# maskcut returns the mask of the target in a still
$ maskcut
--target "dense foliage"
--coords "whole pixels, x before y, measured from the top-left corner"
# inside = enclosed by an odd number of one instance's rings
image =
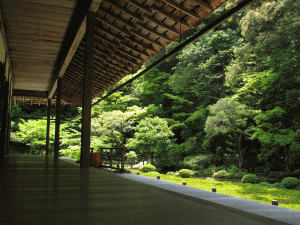
[[[227,177],[234,177],[237,171],[241,174],[244,168],[253,173],[272,174],[272,171],[293,171],[299,169],[300,151],[300,1],[292,0],[257,0],[251,6],[240,12],[176,54],[176,55],[95,106],[92,112],[92,147],[96,153],[102,147],[125,147],[136,154],[127,155],[129,160],[148,160],[161,171],[177,171],[183,168],[191,169],[204,176],[217,172],[207,168],[214,163],[215,167],[235,165],[229,168]],[[13,138],[31,145],[31,154],[40,154],[43,150],[45,133],[43,129],[45,122],[28,120],[29,115],[40,118],[45,117],[45,110],[40,109],[33,112],[27,106],[15,106],[14,115],[22,115],[24,120],[17,119],[13,121]],[[80,148],[80,117],[70,122],[63,122],[61,134],[61,154],[78,159]],[[236,4],[237,0],[230,0],[195,27],[181,37],[183,41]],[[136,71],[139,72],[152,62],[165,54],[178,44],[177,40]],[[64,108],[64,119],[72,117],[80,108]],[[127,82],[135,73],[124,78],[121,83]],[[53,142],[53,129],[51,135],[51,145]],[[217,177],[225,172],[219,171]],[[113,89],[109,89],[100,98]]]

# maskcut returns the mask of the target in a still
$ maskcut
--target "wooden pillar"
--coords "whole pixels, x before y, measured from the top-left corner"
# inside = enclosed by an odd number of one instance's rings
[[[48,156],[49,154],[49,149],[50,133],[50,125],[51,109],[51,99],[48,99],[48,107],[47,122],[46,140],[46,154],[44,155]]]
[[[85,72],[83,82],[83,88],[82,111],[82,120],[81,143],[81,168],[90,168],[90,144],[91,122],[91,114],[92,92],[92,87],[94,55],[94,36],[95,16],[95,12],[89,11],[87,15],[86,32],[86,38],[85,61]]]
[[[110,167],[112,167],[112,155],[113,149],[110,149]]]
[[[60,142],[59,144],[60,133],[60,129],[61,105],[61,86],[62,78],[58,78],[57,89],[56,107],[56,117],[55,134],[55,141],[54,156],[54,160],[58,160],[59,152],[59,148]]]
[[[100,167],[102,167],[103,159],[103,152],[104,152],[102,148],[101,147],[100,156]]]
[[[3,80],[2,86],[3,88],[1,91],[1,104],[2,102],[1,109],[1,151],[1,158],[4,158],[8,151],[7,141],[8,135],[8,112],[8,106],[9,88],[9,82],[5,81],[5,77]]]
[[[9,153],[10,142],[11,132],[11,114],[9,114],[8,117],[7,132],[6,148],[6,155],[10,154]]]
[[[122,158],[121,167],[121,171],[124,172],[125,171],[124,166],[125,168],[125,149],[126,151],[125,146],[122,150]]]

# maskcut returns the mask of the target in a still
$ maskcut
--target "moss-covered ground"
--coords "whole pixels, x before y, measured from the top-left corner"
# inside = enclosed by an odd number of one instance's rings
[[[244,183],[233,183],[229,181],[224,181],[208,180],[201,178],[183,178],[175,176],[160,174],[160,179],[163,180],[175,183],[182,184],[183,181],[186,181],[188,186],[189,186],[206,190],[211,191],[212,187],[216,187],[218,193],[224,194],[251,200],[269,204],[271,204],[272,200],[278,200],[279,206],[300,211],[300,191],[291,189],[281,189],[268,187],[254,184]],[[150,177],[156,179],[157,174],[152,174],[144,173],[135,169],[128,169],[133,174],[140,173],[140,175]]]

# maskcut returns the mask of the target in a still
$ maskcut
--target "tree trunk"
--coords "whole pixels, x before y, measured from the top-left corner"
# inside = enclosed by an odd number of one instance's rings
[[[240,150],[239,157],[239,173],[241,173],[242,166],[243,164],[243,160],[242,153]]]
[[[284,146],[285,152],[285,160],[286,172],[290,172],[289,165],[289,153],[287,148],[285,147]]]
[[[34,147],[33,146],[31,143],[30,147],[30,151],[29,155],[31,155]]]
[[[241,130],[240,132],[239,141],[239,173],[241,173],[241,171],[243,163],[242,151],[241,147],[242,135],[243,134]]]
[[[152,152],[151,155],[151,164],[154,165],[153,162],[154,164],[153,160],[154,156],[154,152]]]
[[[133,168],[133,160],[131,160],[131,168]]]

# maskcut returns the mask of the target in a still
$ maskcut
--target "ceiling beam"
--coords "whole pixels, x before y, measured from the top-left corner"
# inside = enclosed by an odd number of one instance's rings
[[[184,8],[182,5],[178,4],[175,2],[171,0],[156,0],[157,2],[161,1],[173,7],[179,11],[181,11],[186,14],[190,16],[195,18],[196,19],[201,20],[201,17],[196,13],[190,10]]]
[[[153,10],[162,14],[168,18],[172,20],[177,23],[179,23],[185,26],[185,27],[189,27],[190,25],[182,19],[166,11],[161,8],[157,7],[154,5],[151,6],[151,7]]]
[[[11,67],[10,53],[9,50],[6,37],[5,27],[3,22],[4,22],[2,15],[2,11],[0,6],[0,34],[2,37],[4,45],[6,58],[5,60],[7,61],[4,63],[8,64],[9,69],[10,68],[12,75],[12,82],[14,82],[14,76],[13,69]],[[9,77],[6,78],[9,79]]]
[[[202,6],[208,9],[210,12],[214,9],[213,6],[212,6],[204,1],[202,0],[191,0],[196,3],[197,3]]]
[[[201,37],[220,24],[243,9],[254,1],[255,0],[244,0],[244,1],[240,3],[236,6],[214,21],[198,32],[190,38],[181,44],[179,45],[167,54],[165,55],[160,59],[151,64],[150,66],[140,72],[132,78],[127,81],[121,85],[117,87],[111,91],[103,97],[92,104],[92,106],[94,106],[100,102],[107,98],[127,85],[131,83],[136,79],[140,77],[155,67],[174,55],[188,45],[199,39]],[[78,116],[82,114],[80,113],[71,119],[71,121],[78,117]]]
[[[13,96],[23,96],[30,97],[47,98],[48,96],[48,92],[39,91],[23,90],[18,89],[14,89],[13,92]]]
[[[151,8],[150,8],[145,5],[138,3],[133,0],[124,0],[131,4],[139,8],[139,10],[143,11],[144,12],[150,13],[152,12]]]
[[[143,18],[141,16],[131,12],[125,8],[120,6],[113,2],[109,2],[109,4],[116,8],[117,8],[121,11],[126,13],[131,16],[140,21],[143,22]]]
[[[148,14],[145,13],[143,16],[153,22],[162,27],[175,34],[179,35],[180,33],[181,32],[175,29],[176,28],[171,27],[160,21],[159,21]]]
[[[67,54],[55,80],[53,84],[50,88],[49,90],[49,94],[48,98],[50,99],[53,98],[55,92],[57,88],[57,80],[60,78],[62,78],[66,71],[83,37],[86,31],[86,26],[87,16],[86,14],[83,21],[81,24],[73,42]],[[102,3],[102,0],[93,0],[89,8],[90,11],[92,11],[96,13],[99,8],[101,3]]]

